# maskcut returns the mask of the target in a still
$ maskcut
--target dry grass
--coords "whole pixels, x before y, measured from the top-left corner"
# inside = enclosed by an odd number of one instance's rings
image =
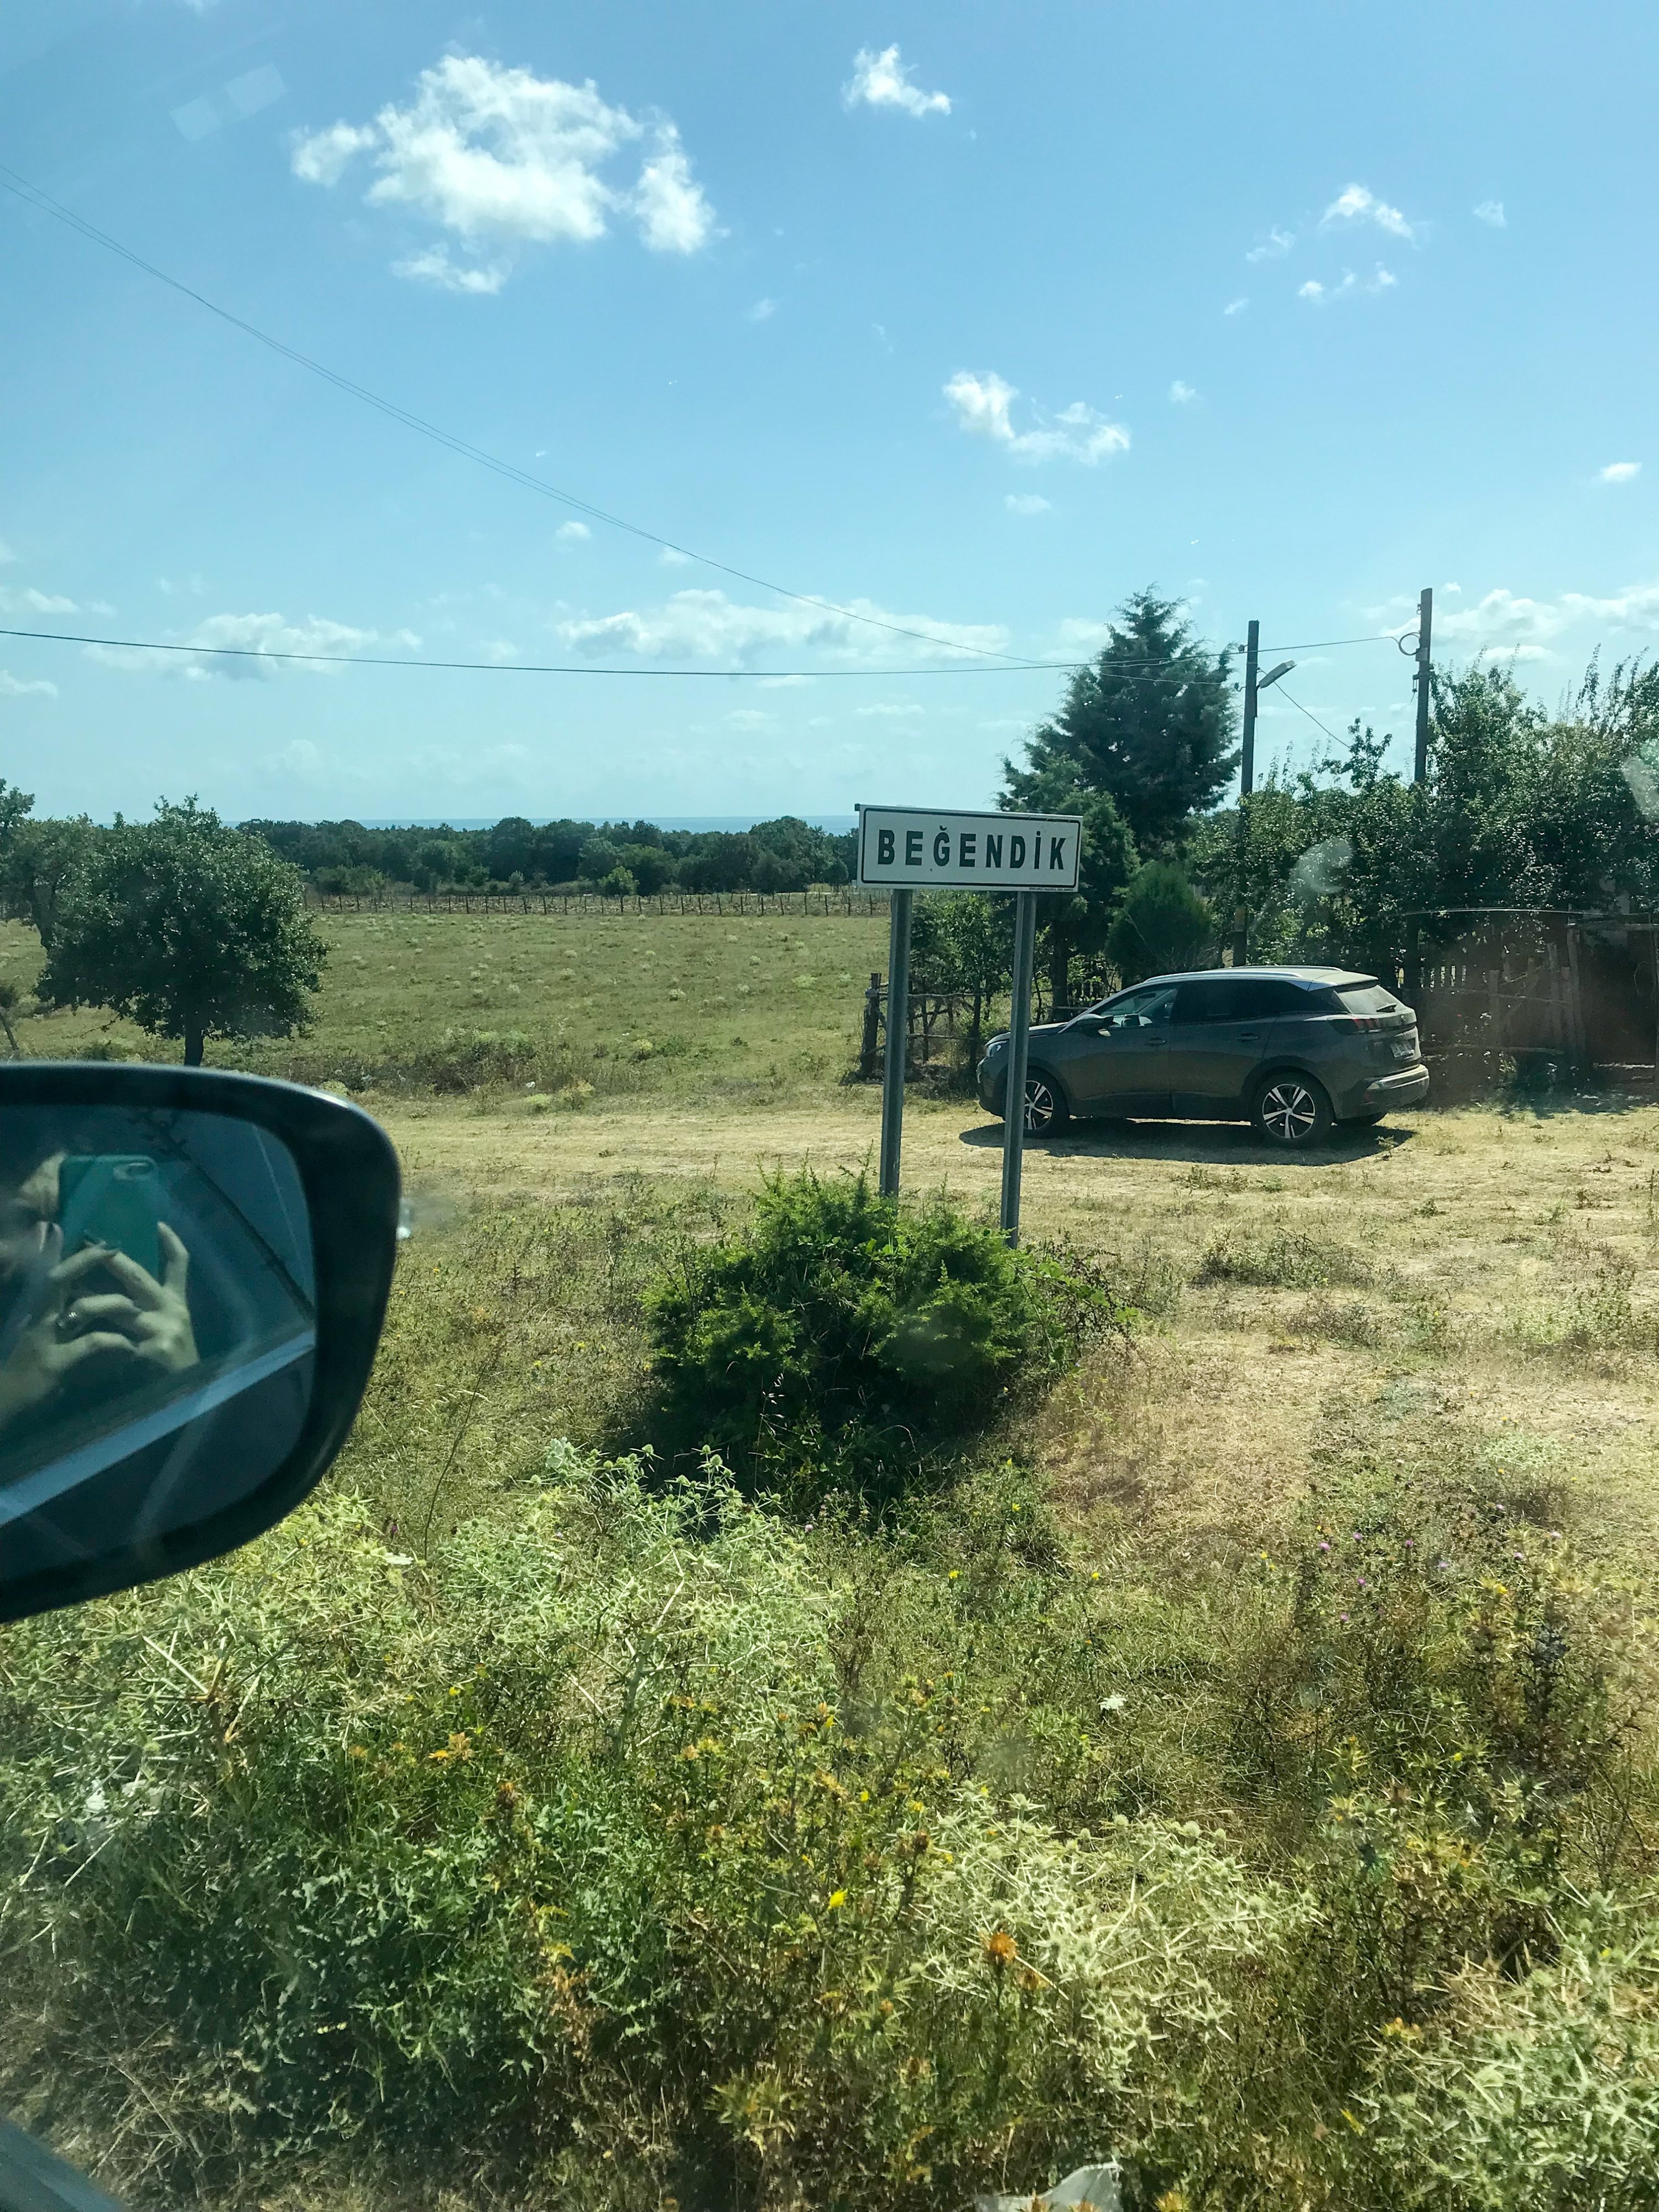
[[[1200,1546],[1246,1548],[1270,1538],[1318,1479],[1334,1415],[1391,1437],[1402,1420],[1456,1437],[1500,1481],[1553,1483],[1582,1502],[1582,1534],[1632,1559],[1650,1555],[1659,1528],[1653,1444],[1659,1385],[1651,1344],[1659,1298],[1659,1109],[1628,1103],[1539,1114],[1468,1108],[1402,1118],[1304,1161],[1267,1158],[1244,1129],[1163,1125],[1032,1149],[1025,1170],[1025,1225],[1032,1237],[1065,1236],[1103,1255],[1154,1310],[1131,1360],[1105,1354],[1063,1387],[1019,1445],[1047,1470],[1067,1516],[1106,1534],[1129,1518],[1154,1523]],[[769,1165],[859,1168],[873,1156],[879,1103],[866,1091],[842,1091],[763,1115],[619,1102],[602,1115],[535,1116],[512,1101],[489,1111],[442,1100],[384,1109],[422,1212],[579,1200],[585,1217],[648,1194],[662,1218],[695,1200],[737,1200]],[[908,1188],[945,1188],[989,1218],[998,1204],[1000,1129],[968,1107],[916,1100],[907,1109],[903,1172]]]

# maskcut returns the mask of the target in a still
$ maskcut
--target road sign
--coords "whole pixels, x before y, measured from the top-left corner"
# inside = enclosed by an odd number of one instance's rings
[[[1056,815],[941,811],[908,807],[860,806],[857,879],[862,887],[894,890],[973,889],[990,892],[1069,892],[1077,889],[1082,826],[1079,817]]]

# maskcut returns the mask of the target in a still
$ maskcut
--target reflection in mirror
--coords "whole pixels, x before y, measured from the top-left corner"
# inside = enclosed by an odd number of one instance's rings
[[[0,1589],[47,1570],[131,1554],[138,1560],[164,1553],[167,1534],[198,1524],[258,1487],[295,1448],[310,1401],[315,1339],[314,1286],[307,1209],[296,1167],[280,1139],[245,1121],[197,1110],[30,1108],[0,1109]]]

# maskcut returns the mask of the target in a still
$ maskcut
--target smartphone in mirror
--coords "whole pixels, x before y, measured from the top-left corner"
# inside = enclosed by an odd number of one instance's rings
[[[328,1098],[246,1078],[216,1078],[174,1070],[78,1070],[69,1096],[19,1097],[17,1073],[0,1084],[0,1617],[21,1608],[15,1593],[86,1592],[145,1579],[243,1540],[304,1493],[337,1447],[368,1370],[396,1239],[397,1175],[385,1137],[367,1117]],[[329,1334],[325,1405],[318,1405],[319,1330]],[[343,1407],[336,1372],[344,1355],[356,1389]]]

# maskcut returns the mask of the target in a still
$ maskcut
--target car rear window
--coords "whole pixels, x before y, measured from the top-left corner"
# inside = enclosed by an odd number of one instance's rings
[[[1378,983],[1338,987],[1337,994],[1344,1011],[1351,1014],[1376,1016],[1397,1013],[1403,1011],[1391,992]]]

